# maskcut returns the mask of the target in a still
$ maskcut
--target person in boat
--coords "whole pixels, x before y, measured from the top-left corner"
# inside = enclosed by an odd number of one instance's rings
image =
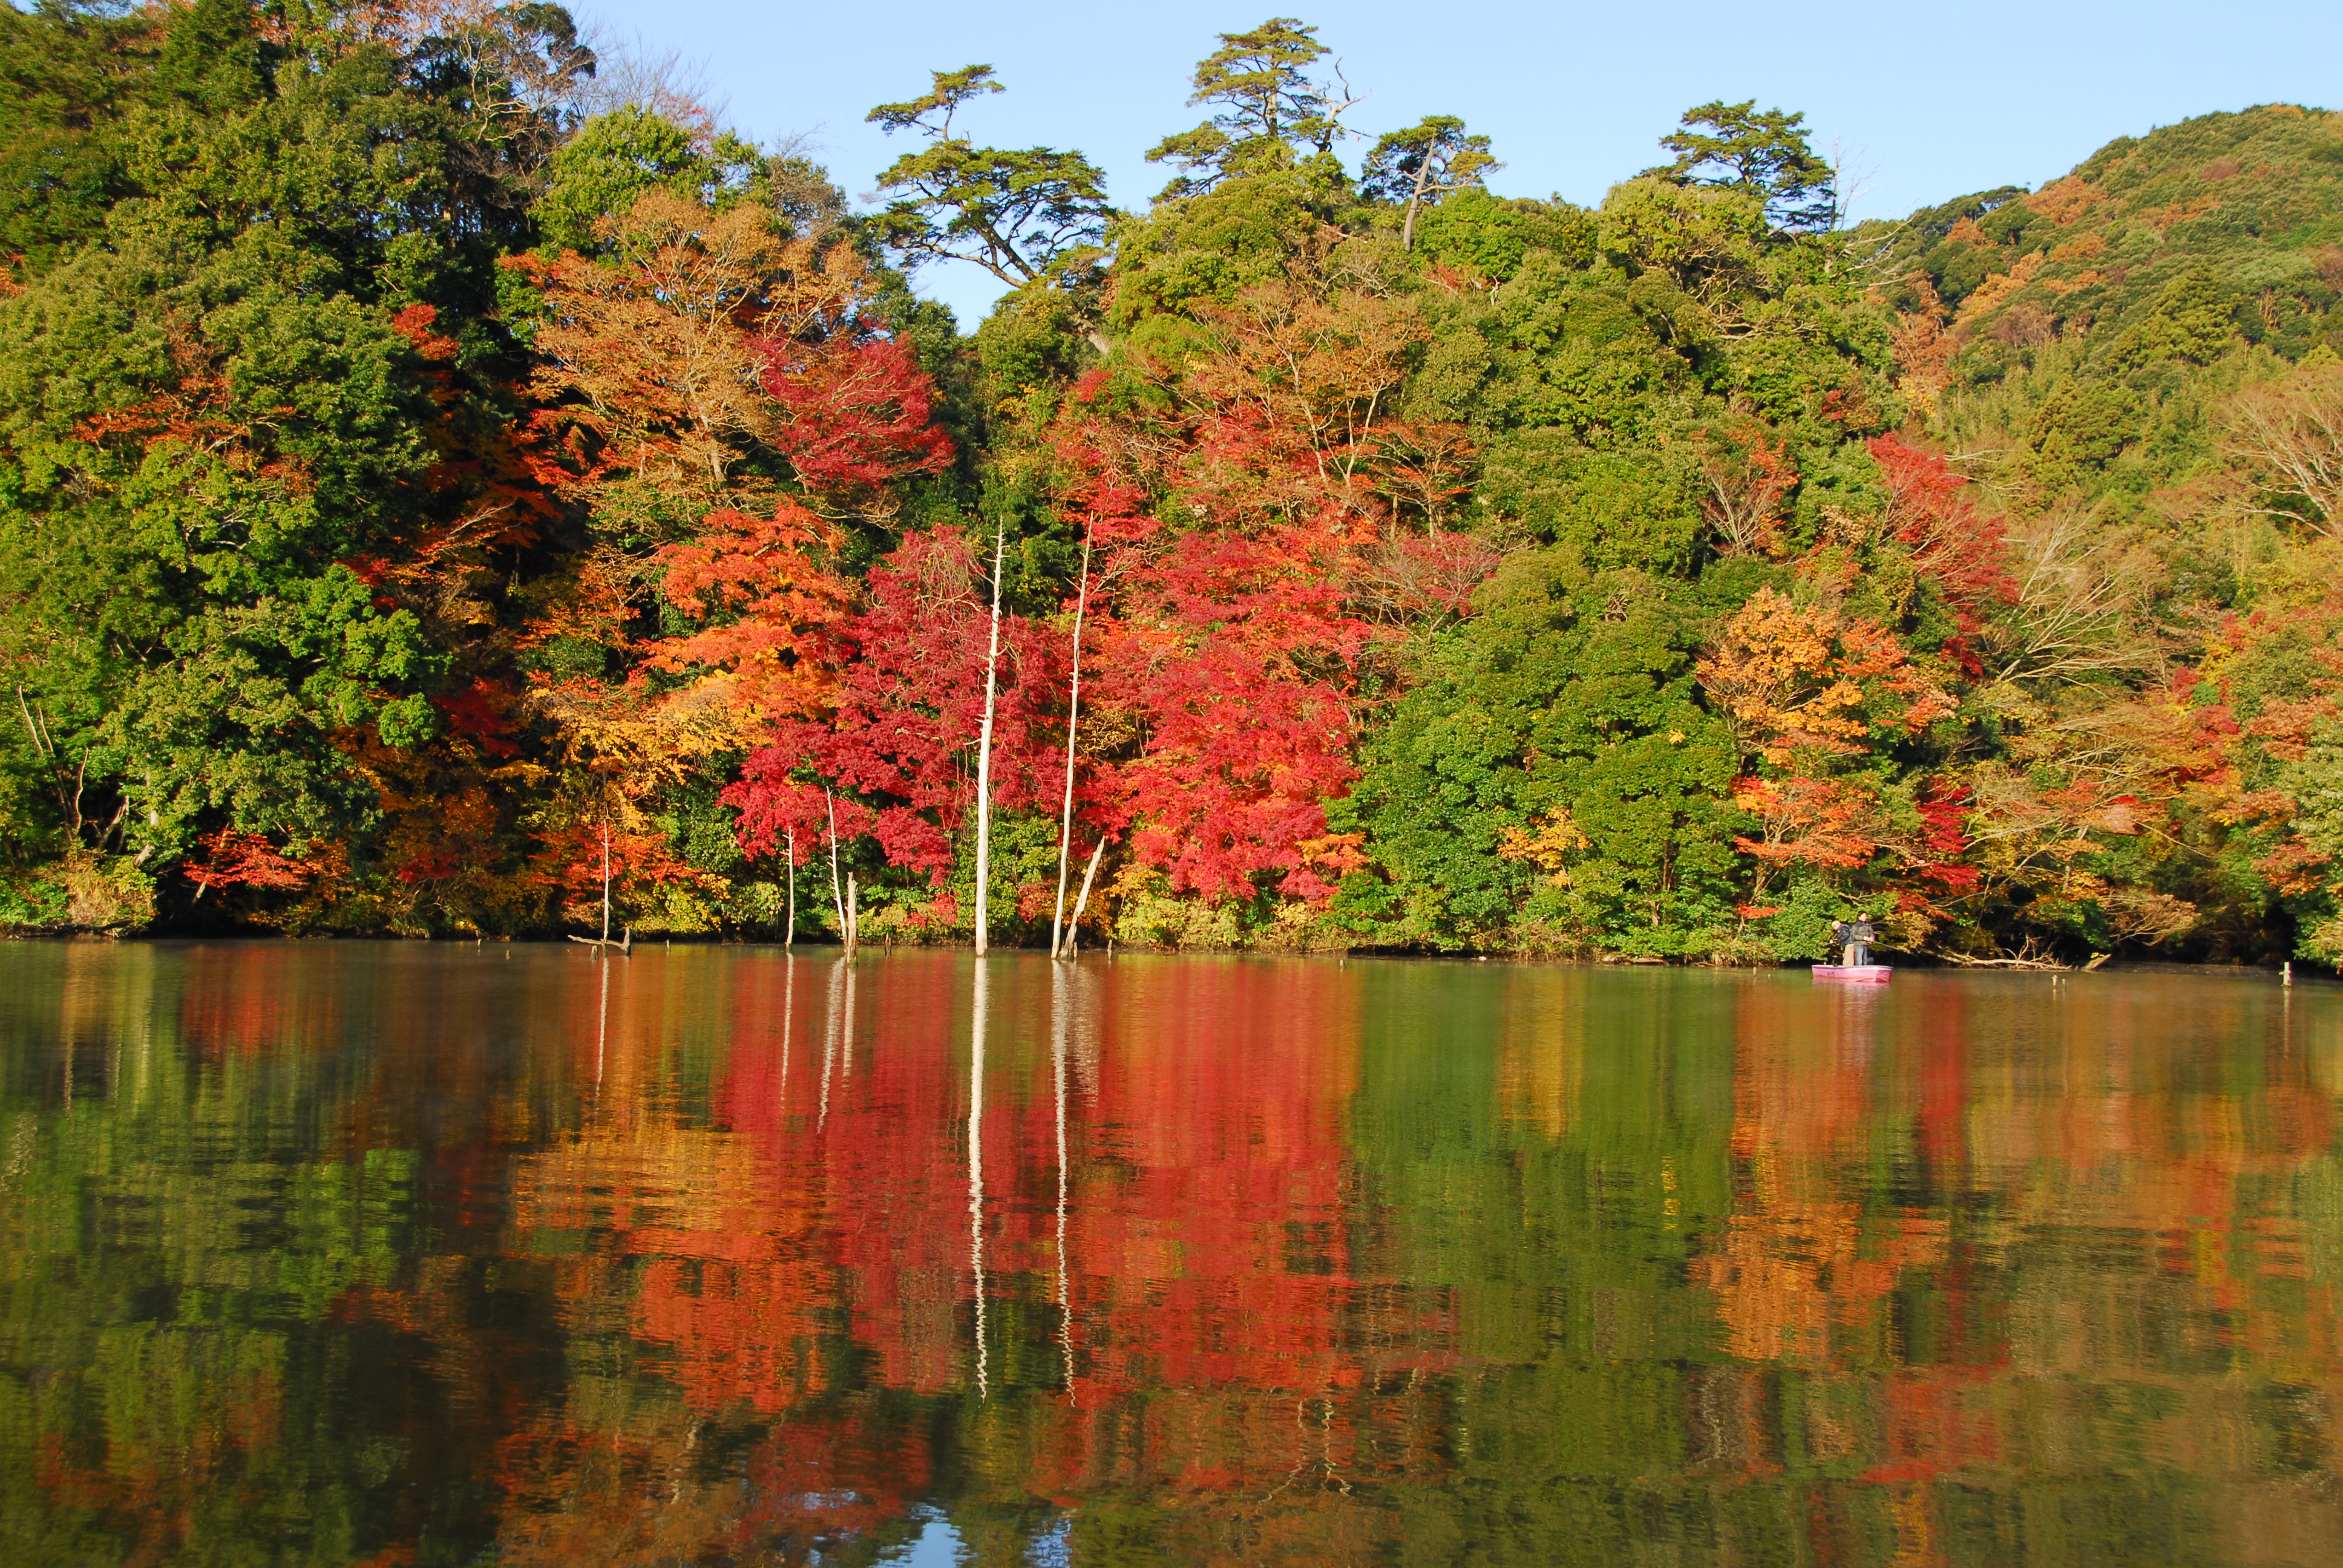
[[[1869,967],[1870,961],[1869,947],[1875,934],[1868,917],[1859,913],[1853,921],[1834,921],[1832,928],[1834,940],[1844,950],[1843,965],[1849,968]]]

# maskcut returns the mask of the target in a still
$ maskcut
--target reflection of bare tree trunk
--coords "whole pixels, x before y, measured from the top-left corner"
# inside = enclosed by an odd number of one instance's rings
[[[987,966],[980,958],[975,966],[971,1030],[971,1060],[968,1143],[971,1277],[974,1311],[974,1353],[980,1398],[989,1394],[985,1282],[982,1246],[983,1191],[981,1131],[987,1000]]]
[[[776,1120],[786,1114],[786,1098],[789,1069],[793,1020],[794,955],[786,955],[784,961],[785,983],[780,1060],[780,1081]]]
[[[1069,1261],[1066,1248],[1069,1172],[1066,1126],[1069,1027],[1069,976],[1064,970],[1053,968],[1052,1006],[1053,1019],[1052,1062],[1057,1164],[1056,1247],[1059,1268],[1058,1291],[1064,1385],[1071,1394],[1074,1379],[1074,1352]]]
[[[990,626],[984,705],[980,731],[977,793],[978,827],[974,925],[974,950],[979,957],[985,955],[988,945],[988,906],[990,837],[990,765],[995,720],[1001,601],[1001,570],[1005,551],[1005,523],[997,528],[991,588]]]
[[[857,1015],[856,1010],[856,984],[858,977],[856,967],[850,963],[846,966],[840,1030],[839,1057],[841,1080],[851,1080],[852,1050]]]
[[[843,1028],[844,991],[850,967],[843,959],[832,962],[830,978],[825,1036],[818,1114],[818,1127],[825,1126],[832,1070]]]
[[[1073,628],[1069,721],[1061,839],[1058,859],[1058,883],[1053,912],[1051,950],[1053,956],[1059,954],[1067,890],[1076,763],[1076,744],[1080,710],[1080,666],[1091,543],[1086,529],[1081,561],[1076,618]]]
[[[1070,1056],[1074,1089],[1096,1110],[1100,1097],[1102,1052],[1101,1026],[1106,991],[1101,980],[1094,974],[1087,975],[1076,971]]]
[[[1707,1366],[1690,1370],[1684,1383],[1683,1420],[1690,1462],[1694,1467],[1745,1467],[1768,1458],[1758,1410],[1764,1397],[1755,1374],[1745,1369],[1727,1366]]]

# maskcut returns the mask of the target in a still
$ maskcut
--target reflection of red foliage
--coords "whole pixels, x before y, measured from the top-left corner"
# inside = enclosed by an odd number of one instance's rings
[[[182,997],[177,1027],[200,1060],[212,1062],[229,1056],[250,1058],[276,1052],[297,1052],[342,1037],[345,997],[298,949],[280,944],[229,944],[194,950],[186,958],[187,982]]]
[[[998,990],[984,1119],[983,1271],[990,1376],[1031,1382],[1032,1324],[1049,1324],[1038,1350],[1071,1398],[1028,1405],[1041,1491],[1074,1492],[1128,1474],[1134,1418],[1149,1428],[1140,1481],[1220,1491],[1290,1474],[1305,1460],[1357,1473],[1439,1468],[1425,1403],[1440,1396],[1422,1373],[1452,1365],[1456,1328],[1447,1303],[1358,1267],[1349,1143],[1345,1113],[1355,1091],[1356,980],[1337,969],[1193,970],[1070,1046],[1066,1229],[1059,1251],[1055,1081],[1049,1054],[1016,1045],[1050,1000],[1009,980]],[[698,1411],[754,1411],[785,1421],[750,1462],[768,1511],[820,1499],[804,1522],[769,1518],[759,1533],[830,1527],[865,1505],[900,1510],[917,1490],[874,1406],[837,1406],[828,1379],[850,1359],[879,1387],[934,1394],[974,1385],[977,1310],[969,1209],[967,1048],[934,1025],[967,1007],[967,976],[949,955],[894,960],[886,987],[845,1016],[844,970],[800,961],[788,988],[779,961],[734,967],[730,1049],[713,1109],[720,1131],[689,1129],[621,1085],[643,1057],[613,1048],[603,1104],[609,1130],[541,1162],[520,1185],[518,1221],[528,1231],[597,1231],[614,1251],[566,1272],[584,1312],[619,1311]],[[649,995],[618,1029],[630,1034],[663,1008]],[[1071,1322],[1057,1312],[1062,1269]]]
[[[1954,1364],[1905,1370],[1884,1379],[1885,1435],[1890,1456],[1865,1472],[1859,1479],[1867,1483],[1932,1481],[1999,1461],[2003,1452],[1996,1413],[1990,1409],[1965,1408],[1962,1397],[1988,1382],[1990,1368]]]
[[[869,1400],[857,1400],[837,1408],[804,1412],[779,1427],[749,1456],[747,1468],[757,1505],[742,1521],[743,1538],[769,1543],[776,1534],[796,1537],[867,1530],[904,1514],[910,1503],[930,1484],[934,1460],[923,1432],[888,1419]]]
[[[1369,975],[1317,965],[1123,963],[1111,972],[993,960],[984,1101],[980,1258],[970,1257],[966,960],[921,953],[851,970],[731,948],[570,962],[532,983],[528,1017],[552,1038],[518,1096],[502,1053],[446,1046],[494,1033],[491,1013],[459,990],[365,1029],[337,1010],[355,993],[280,948],[191,954],[180,1032],[206,1050],[320,1051],[378,1033],[383,1089],[352,1103],[349,1148],[414,1148],[418,1116],[437,1129],[432,1183],[470,1238],[521,1254],[517,1270],[552,1282],[566,1332],[626,1372],[549,1389],[516,1352],[538,1330],[484,1330],[472,1273],[453,1250],[345,1292],[334,1317],[437,1342],[430,1364],[475,1418],[502,1502],[498,1562],[800,1560],[937,1502],[962,1502],[972,1434],[992,1499],[1101,1513],[1130,1498],[1166,1521],[1243,1522],[1250,1561],[1304,1560],[1298,1542],[1330,1522],[1318,1483],[1445,1480],[1463,1378],[1551,1357],[1546,1346],[1461,1328],[1511,1282],[1437,1273],[1454,1184],[1384,1209],[1374,1161],[1409,1158],[1365,1074]],[[2334,1142],[2334,1111],[2308,1056],[2277,1036],[2249,1084],[2207,1080],[2190,1041],[2159,1053],[2138,1019],[2173,1004],[2151,980],[2037,1003],[1920,980],[1883,997],[1762,983],[1735,986],[1730,1142],[1685,1146],[1729,1171],[1730,1191],[1677,1187],[1691,1161],[1664,1152],[1641,1177],[1686,1244],[1684,1276],[1712,1294],[1724,1357],[1656,1372],[1631,1408],[1684,1423],[1684,1463],[1657,1483],[1805,1488],[1811,1558],[1869,1550],[1845,1534],[1851,1488],[1888,1487],[1902,1545],[1926,1540],[1946,1483],[1987,1487],[2021,1440],[2008,1400],[2102,1319],[2011,1308],[2003,1227],[1968,1217],[2019,1190],[2137,1237],[2135,1268],[2030,1263],[2020,1281],[2060,1309],[2110,1287],[2178,1309],[2224,1356],[2202,1381],[2115,1330],[2087,1352],[2219,1404],[2176,1403],[2166,1433],[2233,1398],[2239,1353],[2328,1377],[2335,1345],[2332,1289],[2310,1270],[2311,1223],[2264,1201]],[[1488,1114],[1492,1161],[1577,1146],[1620,1104],[1598,1083],[1627,1043],[1585,1030],[1589,1007],[1557,987],[1508,1025],[1496,1076],[1440,1107]],[[35,1478],[63,1502],[168,1509],[180,1474],[121,1441],[112,1453],[50,1444]],[[258,1380],[198,1436],[212,1453],[281,1437]],[[2199,999],[2205,1029],[2232,1039],[2268,1016],[2237,990]],[[2036,1059],[2006,1044],[2027,1010],[2077,1021]],[[580,1124],[531,1125],[516,1157],[511,1120],[573,1091]],[[1063,1246],[1054,1019],[1067,1016]],[[988,1400],[975,1399],[978,1323],[990,1354]],[[2013,1091],[2013,1061],[2057,1070]]]
[[[221,1369],[180,1442],[162,1441],[131,1422],[115,1431],[95,1464],[85,1464],[62,1433],[48,1432],[36,1439],[31,1483],[58,1505],[142,1522],[150,1561],[169,1560],[185,1540],[198,1499],[213,1487],[232,1484],[248,1456],[275,1448],[284,1442],[284,1395],[281,1378],[272,1372]]]
[[[627,1423],[618,1434],[601,1433],[558,1416],[534,1419],[499,1442],[493,1471],[510,1505],[495,1559],[510,1564],[727,1560],[818,1561],[822,1545],[860,1536],[903,1516],[931,1482],[934,1469],[926,1433],[867,1397],[796,1412],[742,1456],[743,1478],[709,1483],[700,1473],[692,1441],[699,1424],[656,1419]]]

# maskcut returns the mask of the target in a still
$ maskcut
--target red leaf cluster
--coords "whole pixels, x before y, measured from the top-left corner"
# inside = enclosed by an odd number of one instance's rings
[[[1134,573],[1118,616],[1101,628],[1101,692],[1146,724],[1147,744],[1141,754],[1114,769],[1108,782],[1117,819],[1136,824],[1131,848],[1141,862],[1169,872],[1173,888],[1214,898],[1245,896],[1268,876],[1284,894],[1321,901],[1343,872],[1360,863],[1354,844],[1329,839],[1324,803],[1345,793],[1356,776],[1351,699],[1354,666],[1375,630],[1345,608],[1342,588],[1352,561],[1344,540],[1307,528],[1279,526],[1254,534],[1202,533],[1181,536]]]
[[[2004,529],[2000,519],[1981,514],[1966,496],[1966,478],[1952,470],[1940,456],[1908,446],[1895,436],[1872,438],[1867,447],[1879,465],[1889,498],[1885,519],[1891,538],[1911,549],[1914,564],[1921,576],[1936,584],[1951,606],[1965,636],[1977,630],[1979,616],[1991,606],[2014,602],[2017,591],[2006,564]]]
[[[743,846],[769,853],[794,829],[801,856],[823,840],[833,809],[841,837],[874,837],[892,864],[923,871],[940,888],[954,863],[951,837],[972,801],[973,755],[982,719],[990,591],[972,541],[955,528],[914,534],[870,574],[868,606],[838,629],[844,656],[827,718],[793,718],[774,724],[770,743],[753,753],[724,799],[739,809]],[[1005,616],[993,770],[995,803],[1014,808],[1047,799],[1049,707],[1060,684],[1050,642],[1023,617]]]
[[[954,447],[944,431],[933,424],[933,380],[919,368],[913,348],[900,338],[880,337],[858,343],[810,346],[788,339],[765,343],[762,386],[785,411],[773,444],[789,458],[802,484],[820,493],[877,488],[906,477],[940,472],[950,465]]]
[[[283,890],[305,886],[312,872],[304,863],[281,854],[262,835],[224,829],[200,837],[201,859],[190,859],[184,867],[185,875],[202,893],[218,886],[244,886]]]

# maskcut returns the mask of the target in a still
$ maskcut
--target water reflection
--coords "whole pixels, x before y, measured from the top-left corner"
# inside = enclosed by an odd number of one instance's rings
[[[739,949],[578,950],[256,945],[0,949],[0,1558],[22,1563],[279,1559],[342,1563],[1027,1562],[2319,1563],[2343,1557],[2333,1436],[2343,1269],[2343,992],[2213,976],[1902,977],[1885,993],[1818,989],[1796,976],[1353,962],[866,955],[856,962]]]
[[[983,1260],[984,1188],[981,1131],[984,1116],[983,1092],[986,1070],[984,1045],[989,998],[989,966],[984,956],[975,958],[971,990],[970,1045],[966,1134],[970,1228],[970,1272],[973,1328],[971,1335],[977,1390],[980,1399],[990,1393],[986,1314],[987,1293]]]

